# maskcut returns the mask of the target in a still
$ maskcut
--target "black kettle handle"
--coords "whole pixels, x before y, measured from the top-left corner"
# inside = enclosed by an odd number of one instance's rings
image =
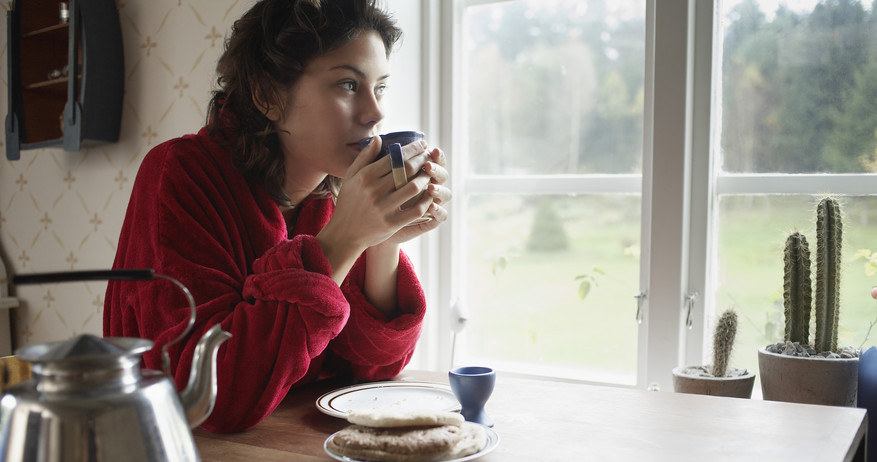
[[[114,270],[93,270],[62,272],[52,272],[17,275],[13,276],[12,281],[15,284],[33,284],[101,280],[150,280],[154,278],[155,274],[153,269],[118,269]]]
[[[177,286],[185,295],[189,305],[190,315],[185,328],[179,336],[163,345],[161,353],[163,369],[166,375],[170,376],[170,358],[167,350],[172,345],[179,342],[188,335],[194,326],[196,317],[196,307],[194,299],[190,291],[179,281],[171,277],[159,273],[155,273],[153,269],[119,269],[37,273],[13,276],[12,280],[13,284],[31,284],[102,280],[151,280],[157,278],[168,280]]]

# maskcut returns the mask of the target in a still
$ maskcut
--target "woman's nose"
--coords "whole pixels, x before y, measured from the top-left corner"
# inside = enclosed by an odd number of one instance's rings
[[[378,124],[385,116],[381,102],[377,95],[371,94],[371,95],[364,97],[359,116],[360,122],[365,125],[372,126]]]

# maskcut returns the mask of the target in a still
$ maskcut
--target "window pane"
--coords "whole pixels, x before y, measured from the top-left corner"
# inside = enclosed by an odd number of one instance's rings
[[[467,8],[464,20],[464,47],[468,145],[471,155],[468,160],[469,172],[490,175],[521,174],[641,173],[642,145],[644,34],[645,0],[612,1],[531,0],[502,2]]]
[[[636,294],[639,277],[640,196],[631,195],[533,196],[529,195],[478,195],[468,197],[465,281],[469,323],[457,345],[456,362],[493,364],[506,370],[632,384],[636,382],[637,352]]]
[[[724,0],[722,11],[722,107],[721,164],[724,171],[739,173],[844,173],[877,172],[877,24],[877,17],[871,3],[858,0],[817,1],[813,0]]]
[[[758,371],[757,348],[783,339],[784,320],[782,312],[783,272],[783,247],[788,233],[798,229],[809,241],[811,253],[815,253],[815,208],[818,198],[798,195],[732,195],[719,197],[718,257],[716,307],[717,313],[732,305],[737,308],[741,320],[731,365]],[[841,308],[838,345],[860,347],[871,323],[877,318],[877,305],[870,295],[870,289],[877,280],[877,243],[873,238],[877,233],[877,198],[870,196],[841,198],[844,215],[841,285]],[[856,256],[863,248],[869,256],[874,251],[873,260]],[[873,345],[877,340],[876,327],[866,345]],[[811,326],[811,343],[815,328]],[[815,279],[815,266],[812,270]]]

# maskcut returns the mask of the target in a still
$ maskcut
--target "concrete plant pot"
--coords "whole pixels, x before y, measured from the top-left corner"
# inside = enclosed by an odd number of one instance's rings
[[[753,371],[742,371],[746,373],[723,377],[698,376],[696,372],[703,369],[694,365],[689,367],[678,367],[673,369],[673,383],[675,392],[739,398],[751,398],[755,375]]]
[[[855,407],[857,400],[857,387],[859,358],[822,358],[791,356],[768,352],[765,348],[759,348],[759,366],[763,396],[767,400],[813,404]]]

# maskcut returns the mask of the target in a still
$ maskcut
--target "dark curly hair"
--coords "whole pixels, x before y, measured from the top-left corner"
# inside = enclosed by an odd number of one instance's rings
[[[267,105],[285,109],[282,95],[296,83],[311,60],[327,52],[343,46],[367,31],[376,31],[383,41],[388,57],[401,34],[392,17],[377,7],[374,0],[260,0],[234,24],[230,35],[225,42],[225,49],[217,64],[217,89],[213,93],[208,109],[207,126],[211,134],[230,127],[237,136],[232,141],[234,162],[248,180],[261,182],[274,200],[281,205],[292,205],[284,190],[285,172],[284,157],[280,151],[278,136],[271,122],[254,102],[254,94]],[[328,176],[318,191],[336,194],[340,186],[340,178]]]

